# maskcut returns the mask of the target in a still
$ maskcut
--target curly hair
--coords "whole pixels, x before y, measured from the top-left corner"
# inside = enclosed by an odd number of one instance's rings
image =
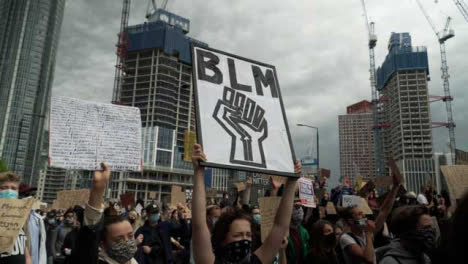
[[[216,223],[213,230],[212,240],[212,244],[215,250],[224,244],[226,237],[229,232],[231,225],[235,220],[247,220],[249,223],[252,230],[252,225],[253,221],[252,217],[243,210],[236,208],[226,212],[222,214]]]

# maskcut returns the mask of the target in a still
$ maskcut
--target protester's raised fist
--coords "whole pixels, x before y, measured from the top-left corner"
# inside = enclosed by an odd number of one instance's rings
[[[101,163],[102,170],[94,172],[93,181],[93,188],[98,189],[104,189],[109,181],[111,173],[110,169],[108,167],[105,163]]]
[[[256,102],[243,93],[229,87],[225,87],[223,93],[223,98],[219,99],[213,114],[214,118],[226,132],[231,136],[232,144],[234,147],[230,155],[230,161],[234,163],[264,168],[266,167],[265,157],[263,147],[263,142],[268,136],[268,126],[265,117],[265,110]]]
[[[195,169],[198,169],[200,166],[200,162],[205,162],[207,161],[206,156],[203,152],[200,144],[195,144],[193,148],[192,158],[192,162],[194,166]]]

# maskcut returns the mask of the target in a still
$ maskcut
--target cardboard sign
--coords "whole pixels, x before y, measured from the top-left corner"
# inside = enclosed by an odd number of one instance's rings
[[[58,168],[88,170],[100,170],[102,161],[106,163],[112,171],[141,171],[142,167],[141,158],[142,142],[140,110],[138,108],[90,102],[64,97],[53,97],[51,106],[50,121],[49,166]]]
[[[361,196],[360,200],[361,198],[360,204],[359,206],[365,215],[372,215],[373,213],[373,212],[368,205],[367,201],[363,198]]]
[[[183,192],[181,187],[179,186],[172,185],[171,188],[171,200],[170,204],[173,206],[177,206],[179,203],[184,204],[185,204],[186,199],[185,194],[185,192]]]
[[[66,190],[57,192],[57,196],[55,201],[54,199],[52,207],[54,209],[66,209],[74,207],[76,205],[83,207],[84,207],[89,200],[90,190],[88,189],[81,189],[79,190]]]
[[[216,198],[217,196],[217,189],[213,188],[207,188],[206,191],[206,197],[209,198]]]
[[[132,192],[128,192],[130,193],[121,194],[120,197],[121,206],[124,208],[128,208],[129,206],[131,207],[135,205],[135,194]]]
[[[299,197],[303,206],[315,208],[316,206],[314,194],[314,189],[312,180],[307,178],[301,177],[298,182],[299,186]]]
[[[157,195],[157,193],[155,192],[148,192],[148,198],[154,200],[156,199]]]
[[[279,206],[280,200],[281,202],[281,197],[275,197],[277,196],[273,197],[265,197],[259,198],[259,204],[261,216],[261,237],[263,243],[269,234],[273,226],[277,210]]]
[[[363,197],[366,198],[369,193],[376,188],[375,184],[372,180],[370,181],[369,181],[358,191],[357,196]]]
[[[235,185],[237,189],[238,192],[244,191],[246,188],[246,187],[245,183],[241,182],[237,182],[239,183],[235,183]]]
[[[336,209],[333,203],[334,202],[328,202],[326,206],[326,213],[329,215],[336,215],[337,213]]]
[[[382,177],[374,178],[373,180],[374,182],[376,187],[381,187],[383,188],[391,186],[393,184],[393,180],[391,176],[384,176],[386,177]]]
[[[34,203],[35,199],[30,198],[25,200],[15,199],[0,199],[0,253],[11,253],[15,242],[27,219]]]
[[[275,67],[213,49],[194,45],[192,50],[193,62],[193,78],[197,117],[197,132],[198,140],[208,158],[207,166],[271,174],[283,176],[298,177],[294,173],[294,165],[295,157],[287,120],[286,117]]]
[[[462,197],[466,193],[468,189],[468,165],[457,165],[453,166],[441,166],[442,175],[445,177],[449,191],[450,198],[452,202],[452,204],[456,204],[456,201]]]
[[[188,162],[192,162],[192,159],[191,161],[193,151],[193,147],[196,142],[196,135],[194,131],[185,130],[184,135],[184,161]]]
[[[342,207],[347,208],[345,207],[357,206],[359,207],[361,203],[361,197],[352,195],[343,195],[342,198]]]

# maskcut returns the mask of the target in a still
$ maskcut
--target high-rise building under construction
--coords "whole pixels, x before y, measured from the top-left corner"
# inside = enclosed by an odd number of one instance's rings
[[[362,176],[365,181],[376,176],[374,149],[373,121],[372,114],[372,104],[368,101],[362,101],[347,107],[347,115],[339,115],[339,137],[340,159],[340,174],[343,179],[348,178],[352,184],[355,184],[357,176]]]
[[[1,0],[0,5],[0,159],[5,159],[10,170],[14,171],[23,177],[22,181],[36,185],[39,169],[43,164],[40,159],[45,119],[49,104],[52,86],[56,55],[64,11],[65,0],[38,1],[34,0]]]
[[[193,100],[191,44],[195,42],[202,45],[206,45],[188,36],[190,21],[159,7],[147,16],[147,23],[125,27],[119,36],[117,72],[113,98],[113,103],[137,107],[141,110],[142,125],[143,163],[144,171],[140,173],[120,173],[116,175],[110,185],[111,192],[108,197],[118,198],[120,194],[131,192],[136,193],[136,198],[146,200],[167,200],[171,193],[171,185],[178,185],[184,187],[191,187],[193,171],[191,163],[184,161],[184,134],[186,130],[195,131],[195,109]],[[213,174],[216,178],[222,174],[233,174],[226,170],[216,170]],[[223,186],[212,186],[226,188],[228,181],[224,181]]]
[[[383,132],[383,153],[386,158],[392,156],[403,173],[407,190],[419,192],[422,186],[430,182],[434,172],[434,167],[432,143],[432,129],[430,113],[428,90],[429,71],[427,51],[425,47],[413,47],[409,33],[392,33],[388,47],[389,52],[384,62],[377,70],[377,87],[381,95],[380,116],[380,122],[387,125]]]

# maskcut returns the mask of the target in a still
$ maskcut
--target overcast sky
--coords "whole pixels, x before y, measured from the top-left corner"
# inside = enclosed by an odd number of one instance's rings
[[[168,9],[191,20],[190,36],[205,42],[215,48],[274,65],[277,69],[288,119],[297,155],[304,156],[315,138],[312,130],[295,126],[298,122],[320,127],[320,166],[332,169],[333,182],[337,182],[339,175],[338,117],[346,112],[346,106],[365,99],[370,100],[369,67],[367,36],[360,0],[339,1],[321,0],[171,0]],[[53,95],[61,95],[101,102],[110,102],[113,89],[116,41],[120,25],[122,0],[67,0],[57,59]],[[411,32],[414,46],[427,46],[431,73],[430,94],[443,95],[441,78],[439,46],[435,35],[419,9],[415,0],[366,0],[370,19],[376,23],[376,30],[379,40],[376,50],[376,64],[381,65],[387,53],[387,44],[391,32]],[[466,57],[468,45],[468,24],[451,0],[421,0],[439,29],[443,28],[447,15],[451,16],[456,37],[447,42],[447,52],[452,96],[456,97],[453,103],[458,148],[467,150],[468,115],[467,68]],[[132,0],[129,25],[145,22],[146,0]],[[448,135],[447,128],[434,129],[433,138],[436,151],[447,150]],[[440,102],[431,105],[432,121],[446,121],[445,106]]]

